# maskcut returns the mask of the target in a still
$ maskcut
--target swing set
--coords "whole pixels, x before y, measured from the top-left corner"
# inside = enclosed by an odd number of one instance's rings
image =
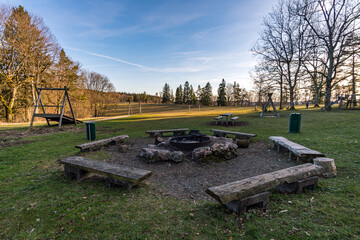
[[[47,123],[50,127],[50,121],[54,121],[59,122],[58,126],[61,127],[63,123],[64,124],[73,124],[82,123],[82,121],[76,120],[76,119],[71,103],[68,93],[69,87],[68,89],[65,85],[64,88],[38,88],[36,85],[35,88],[38,96],[37,98],[35,107],[30,126],[30,129],[33,125],[34,119],[36,117],[46,118]],[[64,91],[62,105],[44,105],[42,100],[41,97],[41,93],[44,91]],[[45,108],[60,108],[60,114],[56,114],[48,113],[46,112]],[[72,116],[68,116],[64,115],[65,106],[66,104],[66,99],[68,103],[71,111]],[[41,107],[43,113],[37,113],[38,107]]]

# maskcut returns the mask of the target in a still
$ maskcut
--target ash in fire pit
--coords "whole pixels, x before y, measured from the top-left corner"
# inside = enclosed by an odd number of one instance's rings
[[[202,134],[197,130],[191,130],[188,136],[184,136],[176,137],[170,139],[170,144],[180,150],[187,150],[189,151],[199,147],[202,147],[207,145],[211,142],[211,138],[205,135],[206,134]]]

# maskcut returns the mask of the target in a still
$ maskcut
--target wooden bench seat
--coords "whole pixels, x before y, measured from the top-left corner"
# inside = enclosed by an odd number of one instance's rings
[[[71,156],[73,157],[68,157],[60,161],[64,164],[65,176],[76,178],[79,182],[86,176],[88,172],[92,172],[103,175],[107,176],[107,183],[111,186],[115,185],[119,185],[126,188],[132,187],[138,184],[143,180],[151,176],[152,172],[151,171],[134,168],[112,163],[108,163],[100,161],[93,160],[88,158],[77,156]]]
[[[235,124],[235,121],[240,117],[236,116],[229,119],[231,120],[233,125]]]
[[[233,182],[224,185],[208,188],[206,191],[209,195],[215,198],[220,203],[238,214],[246,212],[247,208],[252,205],[258,205],[264,208],[266,208],[270,193],[268,191],[272,189],[277,188],[282,191],[297,193],[301,193],[304,187],[312,187],[317,184],[318,177],[325,171],[323,167],[308,163],[260,175]]]
[[[144,132],[147,134],[149,134],[150,137],[153,137],[157,135],[163,136],[164,133],[173,133],[173,136],[177,136],[186,135],[186,131],[189,131],[189,128],[182,128],[180,129],[170,129],[154,130],[148,130]]]
[[[76,148],[80,148],[81,152],[84,152],[97,150],[105,146],[110,145],[115,145],[119,143],[123,143],[128,137],[127,135],[119,135],[121,136],[117,136],[105,139],[95,141],[86,143],[79,145],[75,146]]]
[[[233,135],[238,139],[249,139],[253,137],[255,137],[258,135],[254,134],[247,133],[235,132],[229,131],[217,129],[211,129],[210,131],[214,133],[214,136],[222,137],[226,137],[228,135]]]
[[[289,157],[290,161],[295,155],[297,161],[300,162],[312,162],[314,158],[319,157],[324,157],[325,155],[318,151],[310,149],[299,144],[293,142],[283,137],[279,136],[270,136],[269,139],[273,141],[274,147],[274,149],[278,151],[279,152],[285,149],[285,150],[289,151]]]
[[[218,116],[213,118],[216,120],[216,125],[217,125],[219,120],[222,120],[222,125],[223,123],[223,118],[225,117],[221,116]]]

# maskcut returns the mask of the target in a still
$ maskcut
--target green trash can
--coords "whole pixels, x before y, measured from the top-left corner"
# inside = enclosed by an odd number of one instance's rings
[[[95,124],[94,122],[87,122],[86,125],[86,132],[87,140],[94,140],[96,139]]]
[[[289,124],[289,128],[288,132],[291,133],[300,133],[301,121],[301,113],[293,113],[291,114],[290,115]]]

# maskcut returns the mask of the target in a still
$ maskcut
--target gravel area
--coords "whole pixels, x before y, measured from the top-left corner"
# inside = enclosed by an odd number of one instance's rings
[[[133,139],[128,142],[129,149],[126,153],[121,153],[118,146],[113,146],[106,149],[110,152],[111,157],[108,161],[124,165],[152,171],[152,176],[147,180],[160,194],[174,196],[180,198],[200,200],[199,199],[209,200],[213,198],[204,192],[207,188],[220,185],[258,175],[282,169],[296,165],[296,163],[288,161],[287,156],[270,149],[270,143],[265,141],[251,142],[249,148],[242,149],[238,149],[238,157],[225,161],[221,161],[202,163],[195,162],[191,160],[191,152],[186,153],[186,158],[183,162],[177,163],[172,162],[146,163],[138,157],[140,150],[148,145],[154,143],[154,139],[150,138],[143,138],[139,139]]]

